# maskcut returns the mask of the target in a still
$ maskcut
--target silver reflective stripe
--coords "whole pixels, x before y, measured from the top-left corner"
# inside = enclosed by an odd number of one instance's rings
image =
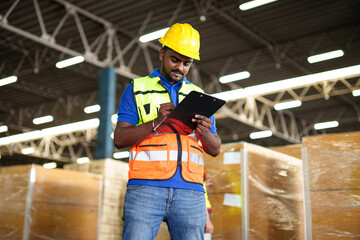
[[[138,152],[137,156],[135,151],[131,151],[130,154],[129,161],[134,160],[135,154],[136,155],[136,159],[135,160],[144,161],[167,161],[167,151],[144,151]],[[199,155],[195,153],[191,152],[190,155],[190,161],[196,164],[200,165],[204,165],[204,163],[203,158]],[[169,156],[170,154],[170,161],[177,161],[178,153],[178,151],[172,150],[171,150]],[[188,152],[184,151],[182,153],[182,157],[181,161],[183,162],[187,162],[188,160]]]
[[[136,158],[135,160],[144,161],[167,161],[167,151],[141,151],[137,153]],[[136,153],[135,150],[131,155],[131,156],[130,160],[134,160],[134,157]]]
[[[196,164],[200,165],[204,165],[204,163],[203,158],[199,155],[195,153],[192,153],[191,151],[190,156],[190,161]]]
[[[136,153],[136,151],[131,151],[130,154],[129,160],[150,161],[167,161],[167,151],[142,151],[138,152],[137,156]],[[177,161],[177,151],[170,151],[170,161]],[[134,159],[135,155],[136,155],[136,159]]]
[[[178,155],[178,151],[172,150],[170,150],[170,161],[177,161]]]
[[[182,153],[182,162],[187,162],[188,160],[188,152],[184,151]]]
[[[130,151],[129,160],[129,161],[134,159],[135,154],[136,156],[136,151]]]

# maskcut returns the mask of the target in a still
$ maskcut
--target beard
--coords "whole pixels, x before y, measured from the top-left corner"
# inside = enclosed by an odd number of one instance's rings
[[[175,82],[175,83],[180,81],[184,76],[185,75],[184,72],[182,72],[176,69],[173,69],[169,72],[164,69],[164,72],[166,76],[165,77],[170,81]]]

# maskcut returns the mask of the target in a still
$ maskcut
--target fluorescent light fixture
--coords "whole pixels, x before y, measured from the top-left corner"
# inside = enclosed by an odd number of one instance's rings
[[[1,79],[0,80],[0,86],[2,86],[13,83],[17,81],[17,76],[11,76]]]
[[[79,164],[83,164],[86,163],[90,161],[88,157],[82,157],[80,158],[79,158],[75,161]]]
[[[111,116],[111,120],[113,124],[116,124],[118,119],[118,114],[114,114]]]
[[[250,134],[250,138],[252,139],[256,139],[269,137],[272,136],[272,131],[270,130],[264,130],[266,131],[253,132]]]
[[[88,114],[100,111],[101,108],[100,105],[97,104],[95,105],[88,106],[84,108],[84,112]]]
[[[35,152],[35,149],[31,147],[27,148],[25,148],[21,150],[22,154],[26,154],[24,155],[28,154],[31,154]]]
[[[262,84],[239,89],[233,90],[212,94],[212,96],[220,98],[226,100],[234,100],[244,98],[251,96],[264,95],[274,93],[286,89],[298,88],[311,85],[328,80],[332,80],[340,78],[347,77],[358,76],[360,73],[360,65],[354,65],[354,66],[337,69],[318,73],[306,75],[298,77],[283,80]]]
[[[0,133],[3,132],[7,132],[8,131],[8,127],[6,125],[2,125],[1,127],[0,125]]]
[[[161,37],[163,37],[169,28],[168,26],[167,28],[161,29],[147,34],[143,35],[139,38],[139,41],[143,43],[149,42],[153,40],[158,39]]]
[[[278,0],[252,0],[254,1],[250,1],[239,5],[239,9],[243,11],[244,11],[261,6],[272,2],[276,1]]]
[[[227,83],[236,81],[248,78],[250,77],[250,73],[247,71],[242,71],[244,72],[240,72],[228,75],[223,76],[219,78],[219,81],[224,84]]]
[[[50,163],[43,164],[43,167],[49,169],[56,168],[57,166],[58,165],[54,162],[50,162]]]
[[[113,155],[113,156],[115,159],[128,158],[130,156],[130,152],[128,151],[122,151],[120,152],[115,152]]]
[[[342,50],[336,50],[329,52],[315,55],[308,57],[307,60],[310,63],[314,63],[327,60],[336,58],[341,57],[345,54],[344,53]]]
[[[57,126],[29,132],[13,135],[1,138],[0,139],[0,146],[20,142],[33,140],[38,139],[40,139],[46,136],[53,136],[60,135],[66,133],[95,128],[99,126],[99,120],[98,118],[94,118],[92,119],[86,120],[68,124],[61,125]]]
[[[352,91],[352,95],[355,97],[360,96],[360,89],[359,89]]]
[[[73,65],[83,62],[86,59],[82,56],[77,56],[75,57],[74,57],[60,61],[56,63],[56,67],[59,68],[63,68]]]
[[[314,124],[314,129],[317,130],[331,128],[337,127],[340,124],[336,121],[330,121],[328,122],[323,122]]]
[[[289,101],[275,104],[274,107],[274,109],[279,111],[280,110],[288,109],[293,108],[295,108],[301,106],[302,102],[298,100],[293,100],[295,101]]]
[[[33,123],[36,125],[44,124],[45,123],[52,122],[53,120],[53,116],[49,115],[45,115],[47,116],[44,116],[36,118],[33,119]]]

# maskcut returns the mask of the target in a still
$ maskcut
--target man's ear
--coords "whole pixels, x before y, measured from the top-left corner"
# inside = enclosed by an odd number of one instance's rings
[[[164,50],[162,47],[159,52],[159,57],[160,61],[163,61],[164,54]]]

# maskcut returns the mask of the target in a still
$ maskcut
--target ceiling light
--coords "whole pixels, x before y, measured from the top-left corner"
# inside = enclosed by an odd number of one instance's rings
[[[17,76],[11,76],[9,77],[5,77],[7,78],[0,79],[0,86],[2,86],[13,83],[17,81]]]
[[[354,65],[354,66],[337,69],[318,73],[306,75],[298,77],[283,80],[262,84],[239,89],[233,90],[212,94],[211,95],[228,101],[233,100],[244,98],[251,96],[264,95],[281,91],[286,89],[303,87],[328,80],[331,80],[346,77],[356,76],[360,74],[360,65]]]
[[[86,163],[90,161],[88,157],[82,157],[80,158],[79,158],[75,161],[79,164],[83,164]]]
[[[149,42],[153,40],[157,39],[164,36],[167,31],[170,28],[169,27],[159,30],[143,35],[139,38],[139,41],[143,43]]]
[[[88,106],[84,108],[84,112],[88,114],[100,111],[101,108],[100,105],[97,104],[95,105]]]
[[[223,76],[219,78],[219,81],[224,84],[227,83],[240,80],[245,79],[250,77],[250,73],[247,71],[242,71],[244,72],[240,72],[228,75]]]
[[[54,121],[53,120],[53,116],[49,115],[45,115],[47,116],[44,116],[36,118],[33,119],[33,123],[36,125],[42,124],[50,122]]]
[[[314,129],[317,130],[331,128],[337,127],[340,124],[336,121],[330,121],[328,122],[323,122],[314,124]]]
[[[77,56],[75,57],[74,57],[60,61],[56,63],[56,67],[59,68],[63,68],[73,65],[83,62],[86,59],[82,56]]]
[[[250,1],[239,5],[239,9],[243,11],[244,11],[261,6],[272,2],[276,1],[278,0],[252,0],[254,1]]]
[[[293,100],[295,101],[289,101],[275,104],[274,107],[274,109],[279,111],[280,110],[288,109],[293,108],[295,108],[301,106],[302,102],[298,100]]]
[[[50,163],[43,164],[43,167],[49,169],[56,168],[57,166],[58,165],[54,162],[50,162]]]
[[[335,50],[330,52],[319,54],[308,57],[307,60],[310,63],[314,63],[331,59],[341,57],[345,54],[344,53],[342,50]]]
[[[1,127],[0,125],[0,133],[3,132],[7,132],[8,131],[8,127],[6,125],[2,125]]]
[[[358,89],[353,91],[352,90],[352,94],[354,97],[359,96],[360,96],[360,89]]]
[[[31,147],[27,148],[25,148],[21,150],[22,154],[26,154],[24,155],[28,154],[31,154],[35,152],[35,149]]]
[[[118,114],[114,114],[111,116],[111,120],[113,124],[116,124],[118,119]]]
[[[45,136],[54,136],[66,133],[89,129],[98,127],[99,125],[99,120],[98,118],[94,118],[92,119],[86,120],[57,126],[29,132],[13,135],[1,138],[0,139],[0,146],[20,142],[33,140],[42,138]]]
[[[120,152],[115,152],[113,155],[114,159],[128,158],[130,155],[129,151],[122,151]]]
[[[252,139],[256,139],[269,137],[272,136],[272,131],[270,130],[264,130],[266,131],[253,132],[250,134],[250,138]]]

